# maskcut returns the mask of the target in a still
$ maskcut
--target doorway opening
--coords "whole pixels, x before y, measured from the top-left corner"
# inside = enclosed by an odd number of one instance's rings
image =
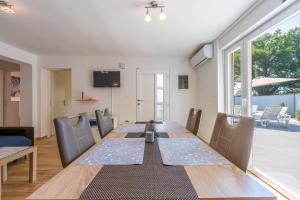
[[[169,73],[151,72],[138,72],[137,75],[137,121],[148,121],[152,120],[161,121],[169,121]]]
[[[20,100],[21,102],[20,93],[20,83],[21,79],[20,74],[20,66],[21,65],[10,62],[2,60],[0,60],[0,126],[9,127],[16,127],[20,126]]]
[[[43,136],[50,136],[55,134],[55,131],[53,121],[54,118],[68,115],[70,113],[70,109],[72,100],[72,88],[71,73],[71,69],[43,69],[41,74],[42,80],[41,88],[42,116],[42,120],[41,127]]]

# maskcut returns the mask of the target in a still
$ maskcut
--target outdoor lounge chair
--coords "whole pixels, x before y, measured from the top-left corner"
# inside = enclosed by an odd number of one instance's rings
[[[263,111],[256,111],[254,114],[254,118],[261,123],[262,126],[267,127],[270,125],[270,121],[277,121],[279,125],[280,126],[287,127],[288,124],[290,119],[290,115],[287,114],[288,107],[283,107],[279,105],[273,105],[271,106],[266,106],[265,110]]]

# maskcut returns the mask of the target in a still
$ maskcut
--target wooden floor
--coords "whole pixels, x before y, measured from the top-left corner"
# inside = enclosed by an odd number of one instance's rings
[[[28,159],[21,159],[14,163],[10,163],[8,166],[8,182],[3,183],[2,198],[4,200],[23,200],[32,193],[39,187],[59,172],[63,168],[60,161],[58,149],[55,136],[50,138],[46,138],[37,140],[36,142],[38,154],[37,171],[37,180],[33,183],[28,183],[28,176],[29,170]]]
[[[35,144],[37,145],[38,150],[37,175],[37,179],[35,183],[29,183],[28,180],[29,167],[28,163],[28,159],[21,159],[14,163],[8,164],[8,181],[3,184],[2,196],[2,200],[23,200],[27,197],[48,180],[59,172],[62,168],[59,155],[56,139],[55,137],[46,138],[37,140]],[[275,191],[268,187],[270,189],[276,194],[279,200],[285,200],[285,198]],[[266,186],[263,182],[262,184]]]

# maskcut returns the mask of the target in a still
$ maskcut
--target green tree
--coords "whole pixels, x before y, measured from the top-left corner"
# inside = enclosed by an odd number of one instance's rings
[[[252,78],[264,77],[283,78],[300,78],[300,28],[296,27],[286,32],[283,32],[279,29],[272,33],[268,33],[264,34],[256,39],[252,43]],[[300,82],[290,82],[288,83],[283,83],[274,85],[264,86],[253,88],[253,95],[273,95],[277,94],[300,93]],[[235,70],[235,76],[239,75],[239,71]],[[237,61],[235,64],[241,65]]]

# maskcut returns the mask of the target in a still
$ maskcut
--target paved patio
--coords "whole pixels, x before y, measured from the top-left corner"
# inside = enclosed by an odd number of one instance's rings
[[[276,180],[284,185],[288,188],[297,193],[299,200],[300,198],[300,122],[292,119],[288,127],[286,128],[280,128],[277,123],[272,123],[269,127],[265,128],[257,124],[255,131],[253,145],[253,165],[265,173],[272,178]]]

